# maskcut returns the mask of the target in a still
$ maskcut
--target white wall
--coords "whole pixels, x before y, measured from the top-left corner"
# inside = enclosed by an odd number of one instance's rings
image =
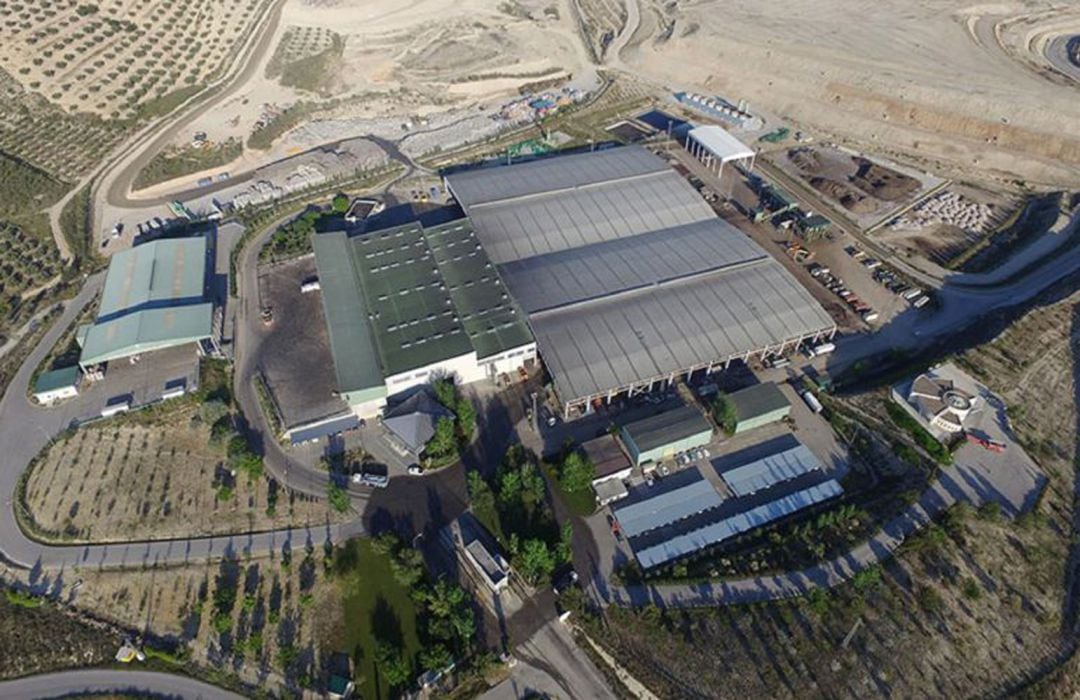
[[[74,386],[64,387],[49,391],[34,394],[35,399],[42,404],[49,404],[61,400],[71,398],[77,396],[78,392]]]

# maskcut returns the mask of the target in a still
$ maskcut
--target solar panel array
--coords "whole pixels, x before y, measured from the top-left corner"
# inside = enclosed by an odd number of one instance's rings
[[[633,537],[691,516],[721,505],[722,500],[711,483],[703,478],[676,489],[618,508],[615,513],[623,533],[628,537]]]
[[[786,482],[813,471],[822,469],[823,465],[808,448],[800,443],[796,446],[778,453],[772,454],[721,474],[722,478],[736,496],[740,497],[750,495],[780,483]]]
[[[679,535],[661,543],[635,552],[638,561],[645,568],[653,567],[713,545],[785,517],[798,511],[840,495],[844,491],[837,481],[831,479],[824,482],[690,532]]]

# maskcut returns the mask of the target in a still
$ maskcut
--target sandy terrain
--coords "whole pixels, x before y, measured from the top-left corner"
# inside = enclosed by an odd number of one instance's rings
[[[821,131],[849,144],[921,160],[954,176],[1061,185],[1080,179],[1080,105],[1074,88],[1037,72],[1032,54],[1039,42],[1021,39],[1040,35],[1038,27],[1052,26],[1055,31],[1080,26],[1080,7],[1062,8],[1046,19],[1045,12],[1032,16],[1018,3],[966,8],[948,0],[854,0],[762,2],[736,0],[722,4],[697,2],[662,11],[659,1],[643,6],[641,29],[621,56],[627,66],[674,87],[706,89],[735,101],[745,99],[806,127]],[[1009,42],[1006,48],[994,37],[1003,25]]]

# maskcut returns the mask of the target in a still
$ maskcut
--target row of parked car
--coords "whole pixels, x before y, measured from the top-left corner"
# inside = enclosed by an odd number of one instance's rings
[[[843,280],[832,274],[829,268],[817,263],[811,263],[807,268],[812,276],[820,282],[828,289],[838,296],[868,324],[878,320],[879,314],[860,298],[847,288]]]
[[[870,270],[875,281],[884,286],[890,291],[906,300],[915,308],[920,308],[929,303],[930,299],[920,288],[910,285],[893,270],[886,266],[879,260],[869,257],[866,252],[854,245],[850,245],[845,250],[848,254]]]

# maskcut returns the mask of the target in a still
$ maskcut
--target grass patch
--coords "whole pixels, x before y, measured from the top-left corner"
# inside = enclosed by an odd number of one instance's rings
[[[61,230],[75,259],[77,264],[100,261],[94,248],[94,238],[92,229],[90,199],[92,187],[88,184],[80,190],[66,203],[61,212],[60,219]]]
[[[51,205],[60,199],[69,188],[69,185],[55,178],[47,172],[19,159],[0,152],[0,218],[18,219],[35,213]]]
[[[17,607],[27,609],[33,609],[41,607],[45,602],[45,598],[34,596],[25,592],[7,588],[5,590],[5,596],[9,604]]]
[[[583,490],[567,490],[559,479],[558,472],[554,465],[546,463],[542,465],[551,485],[553,485],[560,500],[573,515],[583,517],[591,515],[596,512],[596,503],[595,492],[590,488]]]
[[[335,67],[341,58],[344,48],[344,40],[341,36],[334,34],[330,46],[317,54],[294,61],[284,66],[279,81],[283,86],[304,90],[327,94],[336,74]]]
[[[169,115],[185,102],[203,89],[202,85],[191,85],[177,89],[155,98],[142,103],[137,108],[137,120],[147,120]]]
[[[389,643],[403,650],[403,658],[415,669],[415,660],[421,649],[421,641],[417,626],[417,611],[410,589],[398,583],[394,575],[390,556],[378,553],[368,539],[354,539],[346,543],[335,555],[336,578],[341,590],[345,637],[343,650],[355,659],[357,696],[365,698],[391,698],[391,688],[376,662],[379,643]]]

